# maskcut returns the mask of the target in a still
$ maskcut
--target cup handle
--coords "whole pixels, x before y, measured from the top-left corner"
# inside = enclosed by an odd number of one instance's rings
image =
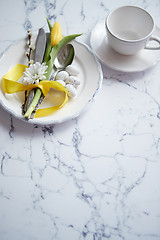
[[[159,45],[158,47],[153,47],[145,46],[145,49],[155,50],[159,50],[160,49],[160,39],[154,36],[150,37],[149,41],[156,41]]]

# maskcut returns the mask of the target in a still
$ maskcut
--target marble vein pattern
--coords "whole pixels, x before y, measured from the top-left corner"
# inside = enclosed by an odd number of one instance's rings
[[[102,88],[96,99],[85,112],[75,119],[60,124],[43,126],[29,124],[15,118],[0,106],[0,240],[119,240],[160,240],[160,62],[153,67],[145,71],[133,74],[117,72],[102,66],[104,76]],[[118,6],[131,4],[143,7],[152,14],[158,27],[160,27],[160,0],[126,0],[122,1],[96,0],[6,0],[0,2],[0,57],[12,44],[26,36],[27,29],[31,28],[34,33],[42,26],[47,30],[46,17],[53,21],[60,21],[64,34],[69,34],[77,32],[84,32],[78,40],[89,45],[90,33],[97,21],[104,19],[111,10]]]

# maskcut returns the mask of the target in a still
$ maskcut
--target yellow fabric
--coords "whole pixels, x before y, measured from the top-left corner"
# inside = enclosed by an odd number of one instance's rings
[[[29,91],[34,88],[40,88],[45,97],[46,97],[51,87],[52,88],[61,91],[65,93],[65,96],[61,104],[53,107],[48,108],[40,109],[37,110],[35,116],[36,118],[41,117],[47,116],[51,114],[61,108],[66,104],[68,100],[68,96],[66,90],[64,86],[58,82],[54,81],[47,81],[49,80],[40,81],[39,84],[36,84],[24,85],[18,82],[17,81],[22,77],[23,73],[28,66],[20,64],[16,64],[13,68],[2,77],[2,81],[3,87],[4,92],[10,94],[18,92],[27,90]]]

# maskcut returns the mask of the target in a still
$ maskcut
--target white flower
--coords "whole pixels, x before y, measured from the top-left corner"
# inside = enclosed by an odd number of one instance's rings
[[[34,63],[36,64],[32,64],[28,67],[30,68],[26,68],[23,74],[21,81],[24,85],[34,84],[38,84],[40,80],[42,80],[46,79],[45,75],[44,75],[46,72],[47,67],[45,63],[40,64],[39,62]]]

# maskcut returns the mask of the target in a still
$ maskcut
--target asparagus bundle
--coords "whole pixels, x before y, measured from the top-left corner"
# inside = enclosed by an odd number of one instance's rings
[[[42,64],[38,63],[32,64],[31,65],[29,60],[29,65],[30,71],[26,70],[26,74],[25,72],[23,77],[27,82],[28,78],[33,78],[35,81],[31,83],[36,83],[36,81],[43,81],[48,80],[49,80],[54,66],[54,61],[58,52],[64,45],[68,43],[72,40],[81,35],[82,34],[75,34],[66,36],[62,38],[62,31],[59,23],[56,22],[52,28],[52,26],[48,19],[47,20],[50,32],[46,34],[46,44],[45,51],[43,59]],[[23,109],[23,114],[26,119],[33,118],[37,109],[38,109],[39,105],[43,102],[44,98],[44,96],[40,88],[36,88],[29,91],[25,92],[25,101],[22,107]],[[35,74],[34,77],[29,75],[31,71],[32,74],[34,71],[36,67],[38,74]]]

